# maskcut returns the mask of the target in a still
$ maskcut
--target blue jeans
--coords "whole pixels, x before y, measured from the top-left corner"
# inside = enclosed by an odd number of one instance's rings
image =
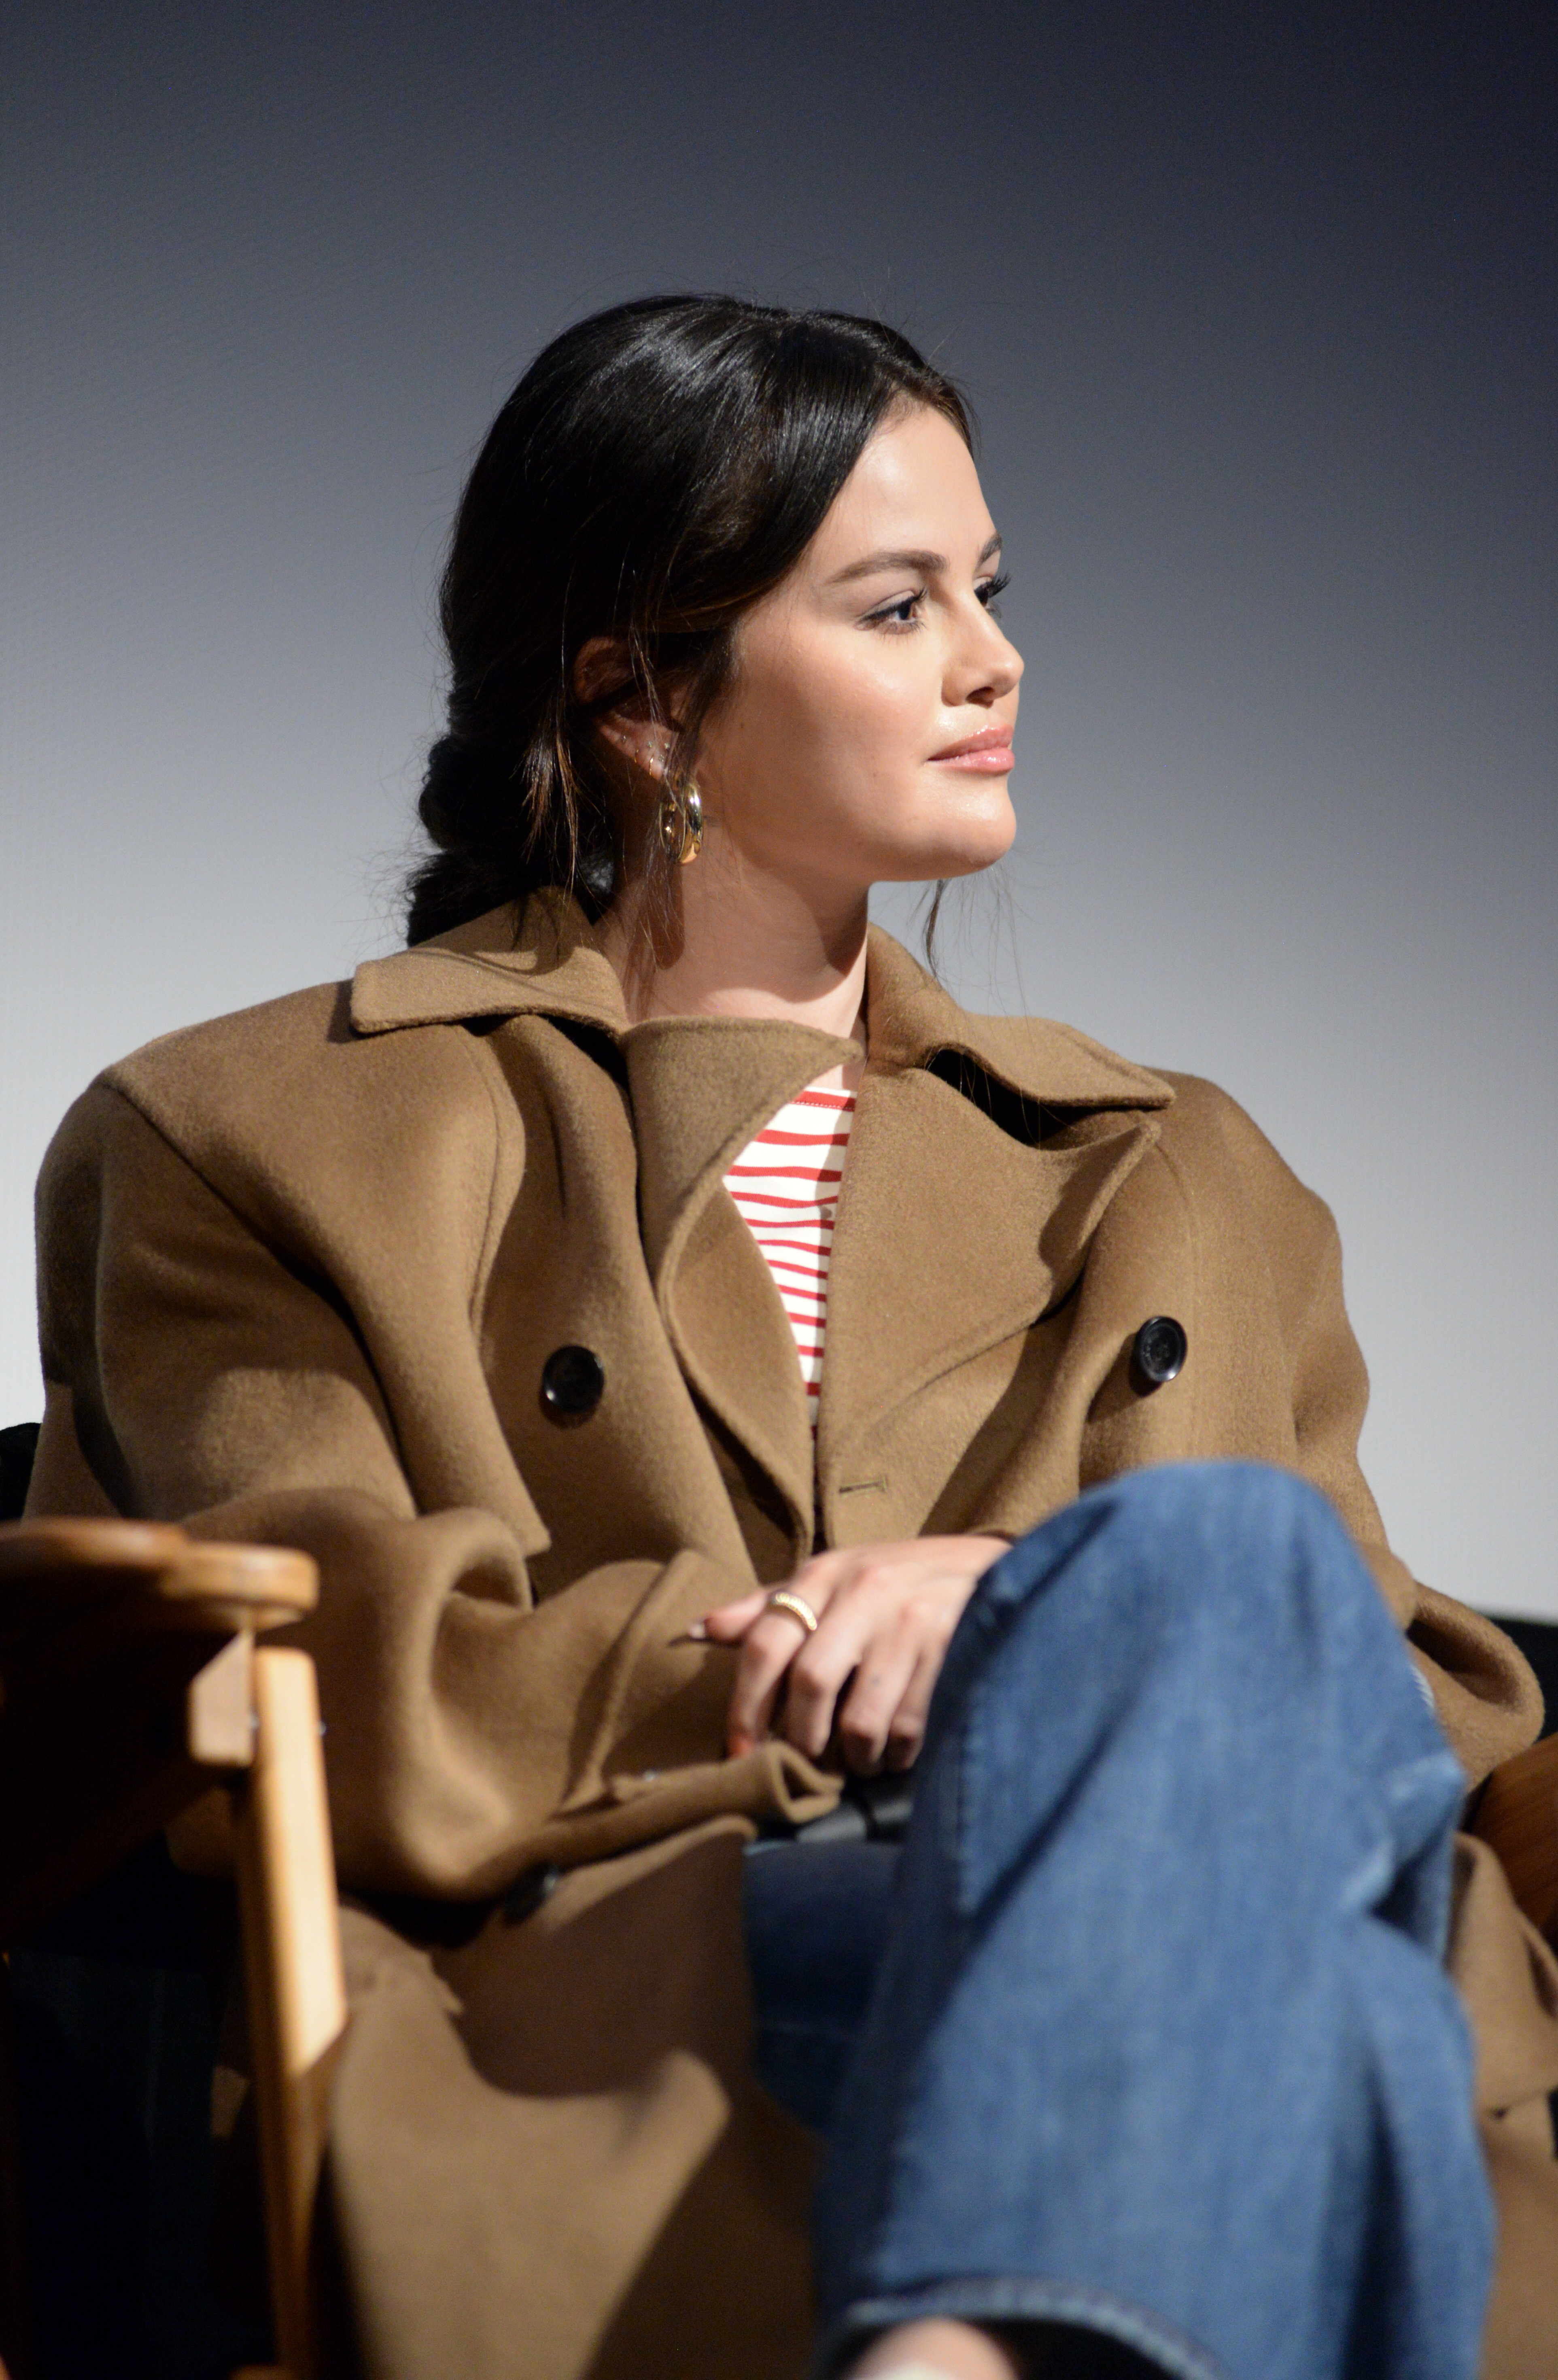
[[[761,2073],[829,2143],[815,2222],[824,2374],[838,2370],[871,2332],[923,2314],[1052,2326],[1191,2380],[1473,2380],[1492,2264],[1492,2214],[1471,2112],[1471,2046],[1443,1965],[1453,1830],[1465,1784],[1377,1590],[1330,1505],[1305,1484],[1262,1466],[1216,1463],[1136,1473],[1088,1494],[1013,1548],[983,1578],[952,1641],[936,1694],[902,1856],[882,1846],[756,1848],[744,1869]]]

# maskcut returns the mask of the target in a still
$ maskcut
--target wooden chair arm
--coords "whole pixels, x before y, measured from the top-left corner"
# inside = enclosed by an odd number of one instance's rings
[[[0,1524],[0,1945],[26,1935],[209,1789],[215,1775],[247,1767],[252,1756],[251,1658],[255,1633],[296,1621],[317,1599],[317,1571],[308,1557],[284,1548],[196,1543],[170,1524],[94,1520],[53,1520]]]
[[[159,1571],[174,1563],[190,1540],[177,1524],[114,1519],[56,1518],[10,1522],[0,1524],[0,1577],[30,1573],[42,1569],[117,1570],[128,1575]]]
[[[139,1627],[160,1626],[223,1634],[244,1628],[261,1632],[296,1621],[314,1607],[318,1591],[318,1571],[309,1558],[289,1548],[194,1541],[175,1524],[113,1520],[54,1519],[0,1524],[0,1654],[18,1630],[27,1635],[41,1623],[53,1628],[69,1613],[97,1608],[116,1597]]]

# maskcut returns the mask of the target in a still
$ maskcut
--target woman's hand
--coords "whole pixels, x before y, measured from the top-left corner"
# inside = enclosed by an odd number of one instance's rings
[[[732,1757],[745,1754],[772,1731],[779,1704],[777,1732],[815,1759],[823,1755],[836,1731],[844,1762],[856,1774],[908,1767],[917,1755],[936,1677],[954,1628],[980,1576],[1008,1549],[1006,1539],[988,1536],[941,1536],[873,1545],[815,1556],[783,1585],[818,1618],[813,1633],[799,1616],[768,1604],[772,1589],[762,1589],[708,1614],[700,1632],[711,1642],[742,1646],[728,1717],[728,1746]]]

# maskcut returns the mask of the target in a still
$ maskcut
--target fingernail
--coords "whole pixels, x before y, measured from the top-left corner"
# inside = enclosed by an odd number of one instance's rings
[[[698,1642],[707,1641],[707,1630],[706,1621],[697,1618],[689,1623],[684,1633],[684,1640]]]

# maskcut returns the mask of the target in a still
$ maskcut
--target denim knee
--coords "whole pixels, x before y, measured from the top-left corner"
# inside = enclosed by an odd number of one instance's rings
[[[1218,1461],[1160,1465],[1123,1475],[1086,1492],[1072,1505],[1020,1541],[990,1576],[996,1594],[1023,1596],[1039,1585],[1055,1560],[1102,1528],[1133,1549],[1133,1557],[1161,1574],[1165,1586],[1192,1593],[1236,1580],[1255,1585],[1281,1576],[1297,1549],[1310,1548],[1367,1581],[1367,1570],[1334,1507],[1313,1485],[1274,1465],[1250,1462]],[[1031,1564],[1020,1559],[1030,1548],[1037,1560]]]
[[[1185,1631],[1246,1642],[1258,1656],[1280,1641],[1341,1638],[1359,1651],[1367,1645],[1394,1668],[1403,1661],[1397,1630],[1357,1547],[1329,1500],[1310,1484],[1273,1465],[1236,1461],[1162,1465],[1122,1475],[1090,1491],[1016,1545],[983,1580],[970,1615],[976,1634],[1004,1630],[1015,1609],[1055,1589],[1061,1578],[1085,1572],[1086,1592],[1102,1627],[1109,1615],[1141,1632],[1138,1642],[1185,1641]]]
[[[1081,1774],[1112,1741],[1155,1739],[1154,1767],[1190,1801],[1197,1779],[1236,1795],[1275,1775],[1311,1798],[1353,1792],[1344,1780],[1399,1777],[1390,1791],[1416,1806],[1419,1777],[1426,1813],[1455,1798],[1457,1772],[1383,1598],[1336,1512],[1314,1487],[1271,1465],[1214,1463],[1165,1466],[1125,1475],[1089,1492],[1015,1546],[982,1581],[953,1639],[937,1688],[924,1750],[928,1766],[944,1742],[960,1770],[972,1760],[1032,1783]],[[1402,1811],[1405,1832],[1435,1828]]]

